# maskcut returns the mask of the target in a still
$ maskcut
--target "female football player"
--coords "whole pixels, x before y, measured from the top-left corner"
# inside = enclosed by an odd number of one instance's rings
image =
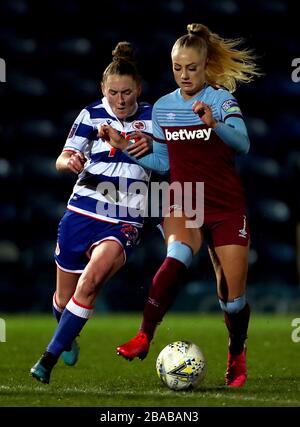
[[[152,116],[154,140],[153,153],[140,160],[140,164],[151,167],[165,158],[169,158],[171,182],[181,184],[183,195],[179,202],[174,200],[165,216],[163,224],[167,248],[167,256],[154,278],[144,310],[143,319],[139,333],[135,338],[117,348],[117,353],[130,360],[136,357],[143,359],[147,354],[155,329],[174,300],[194,255],[199,251],[205,238],[208,242],[210,255],[217,279],[217,290],[220,306],[223,311],[229,334],[229,345],[226,384],[233,387],[243,386],[247,378],[245,341],[247,336],[250,309],[246,297],[246,284],[249,244],[249,231],[242,185],[234,167],[235,154],[249,152],[249,139],[240,108],[232,93],[236,88],[237,83],[250,82],[254,76],[259,75],[251,51],[236,49],[240,40],[223,39],[202,24],[192,24],[187,26],[188,32],[176,41],[171,52],[174,77],[179,89],[161,98],[154,104]],[[126,150],[127,142],[109,127],[105,126],[101,130],[109,136],[112,144]],[[198,206],[198,221],[189,214],[194,210],[187,211],[186,206],[192,201],[193,207]],[[199,213],[202,197],[204,201],[204,210]],[[204,198],[201,188],[197,183],[204,183]],[[162,149],[157,152],[157,146],[167,147]],[[192,183],[192,187],[185,184]]]
[[[136,68],[133,46],[127,42],[120,42],[113,52],[113,60],[104,71],[101,86],[104,97],[81,111],[72,127],[62,152],[56,161],[57,171],[70,171],[79,175],[65,213],[59,224],[55,259],[57,266],[57,276],[56,291],[53,298],[53,312],[58,322],[58,326],[45,352],[38,362],[31,369],[31,375],[43,383],[49,383],[51,370],[61,355],[67,365],[74,365],[78,359],[79,347],[76,339],[84,325],[91,316],[97,295],[103,284],[123,266],[129,254],[139,241],[140,231],[143,224],[143,214],[150,172],[104,140],[97,137],[98,127],[105,123],[110,125],[129,139],[133,139],[139,129],[139,139],[132,148],[134,155],[141,155],[148,150],[152,140],[151,105],[144,103],[136,103],[141,91],[141,80]],[[135,182],[144,183],[145,193],[136,197],[128,192],[129,186]]]

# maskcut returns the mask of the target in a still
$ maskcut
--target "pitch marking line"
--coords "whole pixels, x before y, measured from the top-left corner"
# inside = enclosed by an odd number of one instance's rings
[[[172,396],[173,392],[168,390],[164,391],[126,391],[118,390],[114,391],[102,390],[96,387],[90,388],[72,388],[68,387],[63,390],[59,390],[60,393],[69,394],[92,394],[110,396],[114,396],[118,395],[123,396],[129,395],[140,396]],[[285,400],[274,398],[263,399],[254,396],[226,394],[226,390],[224,393],[211,393],[207,392],[203,393],[197,393],[198,398],[209,398],[227,400],[236,400],[260,402],[265,404],[269,402],[275,403],[279,405],[288,405],[300,406],[300,400],[293,400],[289,399]],[[37,392],[41,392],[45,394],[56,394],[57,390],[53,389],[48,386],[42,387],[32,387],[21,385],[12,386],[0,385],[0,391],[12,391],[10,392],[19,391],[23,393],[36,391]],[[186,399],[190,399],[191,396],[189,392],[182,392],[181,398]]]

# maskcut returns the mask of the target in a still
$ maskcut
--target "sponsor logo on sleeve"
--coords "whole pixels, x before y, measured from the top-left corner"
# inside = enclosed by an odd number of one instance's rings
[[[231,100],[226,100],[222,105],[222,109],[227,113],[232,113],[241,112],[240,108],[236,100],[234,99],[229,99]]]
[[[74,135],[78,127],[78,124],[76,123],[74,123],[69,133],[68,138],[72,138]]]

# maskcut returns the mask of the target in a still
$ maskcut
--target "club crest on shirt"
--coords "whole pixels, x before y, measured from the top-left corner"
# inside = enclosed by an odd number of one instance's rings
[[[140,130],[144,130],[146,129],[146,125],[144,121],[140,120],[139,120],[132,122],[132,127],[135,129]]]
[[[222,108],[226,113],[230,113],[239,112],[241,111],[239,106],[236,100],[234,99],[229,99],[222,103]]]

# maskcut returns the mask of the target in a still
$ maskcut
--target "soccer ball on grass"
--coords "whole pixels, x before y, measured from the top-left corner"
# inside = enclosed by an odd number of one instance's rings
[[[203,354],[200,348],[195,344],[191,342],[181,341],[177,341],[167,345],[160,353],[157,359],[156,366],[157,374],[164,384],[173,390],[185,390],[191,388],[196,388],[203,382],[206,372],[206,362]]]

